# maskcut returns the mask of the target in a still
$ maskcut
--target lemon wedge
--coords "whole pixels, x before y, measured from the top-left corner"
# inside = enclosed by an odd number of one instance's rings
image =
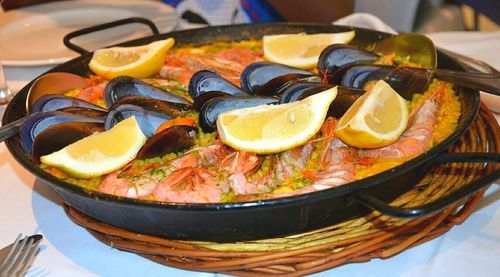
[[[338,137],[348,145],[360,148],[372,148],[381,147],[395,142],[406,128],[408,121],[408,106],[406,100],[402,97],[384,81],[380,80],[375,84],[373,88],[355,101],[355,102],[338,122],[335,132]]]
[[[350,32],[334,33],[306,34],[305,33],[297,34],[271,35],[263,37],[263,42],[264,58],[270,61],[279,63],[294,67],[306,69],[312,69],[317,65],[318,59],[322,51],[329,45],[337,43],[347,43],[353,39],[355,35],[355,31],[348,31]]]
[[[172,37],[167,39],[153,42],[147,45],[134,47],[116,47],[100,49],[95,51],[89,65],[90,69],[97,75],[107,79],[111,79],[118,76],[124,75],[137,78],[151,77],[159,71],[164,63],[167,51],[173,46],[175,41]]]
[[[51,166],[56,167],[72,176],[82,178],[90,178],[102,175],[111,172],[120,168],[135,158],[136,154],[145,142],[146,138],[134,117],[130,117],[120,122],[112,128],[104,132],[98,133],[82,139],[56,152],[41,157],[41,163]]]
[[[241,109],[225,112],[219,115],[217,122],[217,128],[219,136],[222,142],[238,150],[247,151],[260,154],[276,153],[296,147],[305,143],[318,132],[324,121],[331,102],[336,98],[338,88],[334,87],[296,102],[278,105],[266,105]]]

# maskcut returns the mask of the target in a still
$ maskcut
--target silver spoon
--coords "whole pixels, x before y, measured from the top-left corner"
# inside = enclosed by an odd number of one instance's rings
[[[49,73],[42,76],[35,80],[29,90],[26,100],[26,107],[27,115],[10,123],[0,127],[0,142],[5,140],[18,133],[20,127],[31,112],[31,108],[34,102],[43,95],[50,94],[62,94],[73,89],[84,88],[88,86],[88,84],[84,78],[75,74],[63,72],[55,72],[53,73]]]
[[[421,65],[429,71],[429,76],[433,76],[439,79],[454,83],[465,87],[483,91],[495,95],[500,95],[500,74],[495,70],[489,74],[478,72],[467,72],[437,69],[437,53],[433,42],[427,37],[423,35],[412,33],[407,33],[388,38],[376,43],[374,51],[385,54],[393,53],[395,52],[402,56],[406,56],[410,57],[410,61]]]
[[[13,98],[14,94],[9,88],[6,82],[2,65],[0,61],[0,105],[4,105],[9,103],[12,98]]]

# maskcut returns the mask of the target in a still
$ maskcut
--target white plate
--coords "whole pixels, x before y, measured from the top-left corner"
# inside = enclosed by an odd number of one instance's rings
[[[144,17],[154,22],[161,33],[173,30],[177,23],[177,16],[173,8],[160,2],[154,1],[139,1],[81,0],[79,1],[65,1],[48,3],[0,13],[0,59],[4,65],[17,66],[30,66],[58,64],[78,56],[76,53],[66,48],[63,43],[63,38],[67,33],[86,27],[130,17]],[[88,50],[93,50],[125,41],[151,35],[150,28],[142,24],[128,24],[87,35],[71,40],[76,44]]]

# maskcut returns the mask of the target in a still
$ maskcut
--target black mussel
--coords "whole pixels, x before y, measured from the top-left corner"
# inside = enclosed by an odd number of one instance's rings
[[[100,117],[104,117],[106,110],[100,107],[76,98],[68,97],[61,94],[60,95],[52,94],[42,94],[49,92],[44,90],[56,87],[61,89],[71,84],[62,84],[59,88],[56,84],[41,82],[35,94],[33,94],[33,99],[29,98],[31,93],[26,101],[26,107],[28,114],[10,123],[5,125],[0,128],[0,141],[3,141],[18,133],[19,127],[28,118],[29,114],[36,112],[61,111],[69,113],[79,114]],[[67,75],[61,73],[62,75],[58,74],[54,76],[58,78],[63,78]],[[40,76],[40,81],[44,80],[53,81],[53,78],[43,79]],[[54,75],[46,75],[50,77]],[[70,74],[72,77],[74,74]],[[60,90],[59,93],[63,93]],[[32,100],[36,98],[33,102]]]
[[[78,114],[88,116],[96,117],[100,117],[104,118],[106,116],[107,112],[105,109],[105,111],[92,109],[91,108],[77,107],[67,107],[57,110],[60,111],[70,113]]]
[[[432,77],[432,71],[423,68],[411,67],[400,67],[380,65],[354,65],[347,70],[342,78],[341,83],[342,86],[350,87],[368,90],[367,86],[373,81],[382,80],[386,81],[394,90],[404,98],[408,100],[411,100],[414,94],[423,92],[427,89]]]
[[[31,155],[33,148],[33,142],[35,138],[40,133],[44,130],[53,125],[65,122],[75,122],[98,123],[102,124],[104,122],[104,118],[100,116],[88,116],[81,114],[70,113],[59,111],[51,111],[49,112],[39,112],[31,114],[23,123],[20,128],[19,132],[21,139],[21,145],[26,152]]]
[[[189,85],[189,93],[192,99],[194,100],[204,93],[212,91],[218,91],[226,93],[232,95],[243,96],[247,96],[248,94],[235,85],[230,82],[214,72],[206,70],[202,70],[195,73],[190,80]]]
[[[360,89],[364,89],[365,84],[371,81],[381,80],[385,78],[394,68],[393,66],[375,65],[352,65],[345,71],[340,82],[341,86],[358,88]]]
[[[224,92],[216,91],[210,91],[205,93],[204,93],[196,98],[194,100],[193,106],[196,111],[200,111],[203,105],[209,100],[216,97],[224,97],[233,96]]]
[[[288,103],[301,100],[307,97],[320,92],[324,91],[333,87],[332,85],[317,83],[297,82],[287,88],[280,98],[280,103]],[[359,97],[365,93],[365,91],[361,89],[337,86],[337,96],[329,107],[328,114],[337,118],[340,118],[352,105]]]
[[[288,86],[284,87],[279,93],[281,95],[279,101],[281,103],[288,103],[298,101],[316,93],[326,90],[334,86],[328,84],[313,82],[293,82]]]
[[[322,80],[320,76],[307,74],[307,75],[295,73],[291,73],[279,76],[272,79],[263,85],[261,86],[259,90],[255,92],[256,95],[271,96],[280,97],[279,93],[283,91],[283,88],[288,86],[295,82],[315,82],[320,83]]]
[[[145,143],[139,151],[137,155],[137,159],[146,159],[163,156],[169,153],[182,151],[192,147],[195,143],[197,128],[192,127],[188,126],[183,126],[179,125],[170,127],[155,134]]]
[[[376,54],[366,50],[343,44],[332,44],[323,50],[318,59],[318,69],[322,76],[326,76],[330,84],[338,84],[340,79],[339,75],[342,76],[342,73],[336,72],[343,66],[355,64],[366,64],[374,62],[379,57]]]
[[[104,122],[104,127],[107,131],[121,121],[130,117],[134,116],[141,130],[146,137],[151,137],[156,131],[159,126],[163,123],[174,118],[170,116],[158,111],[148,110],[140,106],[129,104],[124,104],[116,106],[108,112]]]
[[[167,102],[160,100],[152,98],[141,96],[126,96],[114,103],[110,110],[112,110],[121,105],[128,104],[139,106],[147,110],[150,110],[160,112],[174,118],[182,116],[187,112],[193,110],[193,106],[177,103]]]
[[[230,97],[219,97],[213,98],[208,101],[203,105],[199,114],[199,123],[202,128],[205,132],[213,132],[216,128],[216,122],[219,115],[223,112],[238,109],[252,107],[261,105],[272,104],[278,104],[278,99],[271,97],[255,97],[257,96],[250,97],[242,96],[244,97],[232,96]]]
[[[342,117],[345,113],[359,97],[363,95],[365,91],[361,89],[338,86],[337,89],[337,95],[336,97],[330,106],[328,111],[328,115],[338,118]]]
[[[106,85],[104,93],[104,99],[105,103],[108,108],[112,106],[116,102],[120,99],[127,96],[142,96],[157,99],[168,102],[177,103],[188,105],[191,105],[192,103],[186,99],[182,97],[168,92],[148,84],[140,80],[136,79],[126,76],[121,76],[113,79]]]
[[[65,122],[56,124],[45,129],[36,136],[33,143],[33,147],[32,158],[34,162],[39,163],[41,156],[47,155],[59,150],[60,150],[68,145],[84,138],[98,132],[102,132],[104,128],[102,123],[76,122]]]
[[[34,103],[31,109],[32,112],[42,112],[58,110],[69,107],[76,107],[87,108],[91,109],[105,112],[106,109],[92,103],[73,97],[63,95],[53,94],[47,94],[49,95],[44,95],[38,98]]]
[[[279,76],[292,73],[306,75],[314,75],[313,73],[305,70],[295,68],[280,64],[269,62],[256,62],[248,65],[243,71],[240,77],[241,86],[243,90],[251,94],[255,94],[261,87],[269,81]]]
[[[423,68],[411,67],[395,67],[384,79],[394,90],[404,98],[408,100],[412,99],[414,94],[419,93],[426,91],[431,81],[433,74],[431,70]]]

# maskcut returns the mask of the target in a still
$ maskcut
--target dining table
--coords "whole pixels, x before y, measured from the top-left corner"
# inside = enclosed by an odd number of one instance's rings
[[[18,234],[43,234],[43,239],[38,253],[26,276],[219,276],[223,274],[182,270],[162,265],[130,252],[122,251],[102,243],[81,227],[73,222],[66,216],[62,202],[49,185],[29,172],[16,161],[2,142],[0,148],[0,248],[14,241]],[[446,233],[426,243],[406,250],[398,255],[385,259],[373,259],[368,262],[347,264],[318,273],[313,276],[498,276],[500,269],[500,180],[488,187],[483,199],[469,218],[462,224],[454,227]],[[485,61],[500,71],[500,30],[491,32],[448,32],[427,34],[439,47]],[[21,67],[10,72],[6,81],[17,89],[21,88],[47,68]],[[482,93],[482,99],[492,111],[500,112],[500,97]],[[495,113],[496,120],[500,122],[500,113]],[[4,113],[5,106],[1,106],[0,113]]]

